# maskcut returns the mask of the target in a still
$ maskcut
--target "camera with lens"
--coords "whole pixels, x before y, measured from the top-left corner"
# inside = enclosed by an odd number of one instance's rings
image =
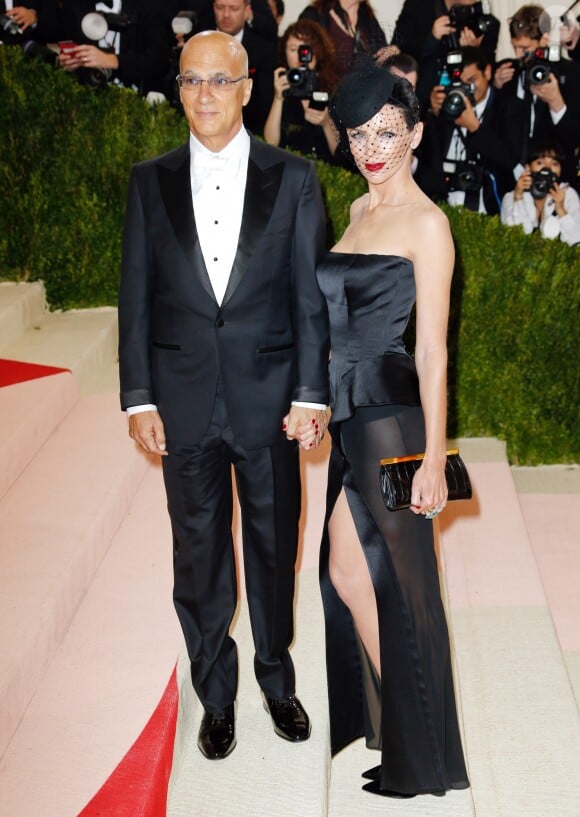
[[[445,76],[445,83],[440,79],[440,84],[444,84],[445,96],[441,109],[441,114],[446,120],[453,121],[459,117],[466,109],[466,99],[468,99],[472,105],[475,105],[473,84],[464,83],[461,79],[461,75],[463,68],[461,51],[452,51],[447,54],[445,67],[443,72]]]
[[[547,196],[554,184],[559,182],[559,177],[552,171],[548,168],[542,168],[539,170],[531,173],[532,183],[530,190],[532,197],[537,200],[545,198]]]
[[[450,24],[456,31],[448,36],[452,47],[456,49],[459,45],[459,37],[463,28],[468,28],[478,37],[484,35],[489,29],[493,21],[490,4],[487,0],[469,5],[453,4],[448,13]]]
[[[49,65],[56,66],[58,55],[54,50],[42,44],[28,38],[28,31],[22,32],[16,23],[7,14],[0,14],[0,42],[9,45],[15,45],[20,46],[27,57],[41,60]]]
[[[484,168],[474,160],[467,161],[445,162],[443,167],[447,184],[449,191],[478,192],[482,187]]]
[[[3,13],[4,14],[0,14],[0,40],[4,42],[7,35],[8,37],[8,44],[12,44],[11,38],[18,38],[22,33],[17,23],[8,15]]]
[[[286,73],[286,77],[289,83],[290,87],[284,91],[284,96],[302,99],[311,99],[314,92],[319,90],[318,76],[316,72],[309,69],[308,66],[313,58],[313,50],[311,46],[306,44],[301,44],[298,48],[298,57],[301,64],[296,68],[288,69]]]
[[[538,48],[526,55],[520,60],[520,69],[523,74],[524,85],[527,87],[532,84],[537,85],[545,84],[549,79],[551,71],[550,60],[553,60],[552,48]]]

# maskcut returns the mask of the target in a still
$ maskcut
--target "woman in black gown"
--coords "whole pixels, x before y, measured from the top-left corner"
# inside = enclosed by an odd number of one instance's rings
[[[349,227],[319,268],[319,283],[327,299],[331,329],[331,420],[332,446],[321,562],[321,581],[325,613],[332,752],[365,734],[369,746],[381,749],[381,765],[362,774],[371,780],[363,789],[396,798],[469,787],[460,739],[454,695],[448,634],[440,593],[431,519],[445,506],[446,334],[454,250],[446,216],[419,190],[411,175],[411,155],[421,138],[418,103],[409,83],[376,66],[352,73],[341,81],[330,105],[332,118],[368,185],[368,192],[351,205]],[[379,491],[379,459],[425,451],[425,458],[413,481],[412,508],[389,513]],[[416,345],[413,360],[401,339],[416,300]]]

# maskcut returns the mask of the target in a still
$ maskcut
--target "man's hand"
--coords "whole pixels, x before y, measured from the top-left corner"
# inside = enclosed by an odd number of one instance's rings
[[[496,69],[493,79],[493,86],[497,89],[501,89],[506,84],[512,80],[515,73],[515,66],[510,62],[505,62]]]
[[[436,18],[432,26],[432,34],[435,39],[440,40],[445,36],[449,35],[455,32],[455,28],[451,26],[449,15],[443,15],[437,18]]]
[[[31,26],[36,25],[37,21],[37,12],[33,9],[22,6],[16,6],[6,11],[6,15],[12,19],[19,27],[22,33]]]
[[[464,97],[465,105],[465,109],[457,119],[455,119],[455,124],[459,127],[465,127],[469,133],[473,133],[478,130],[481,124],[476,114],[473,106],[468,97]]]
[[[323,438],[328,420],[328,416],[326,410],[317,410],[305,407],[297,406],[292,406],[288,415],[283,418],[283,427],[286,432],[287,439],[296,439],[303,450],[310,450],[318,446]]]
[[[163,456],[167,456],[164,428],[160,415],[157,411],[146,411],[133,414],[129,416],[129,436],[139,444],[146,452]]]
[[[459,44],[461,48],[468,47],[479,47],[483,40],[483,35],[477,36],[469,27],[464,27],[460,33],[459,40]]]
[[[547,82],[540,85],[530,84],[530,91],[539,99],[548,105],[552,113],[556,114],[566,106],[561,92],[558,80],[555,75],[551,73]]]
[[[439,116],[442,106],[446,96],[446,91],[444,86],[440,85],[435,85],[431,90],[429,100],[429,108],[432,114],[436,116]]]

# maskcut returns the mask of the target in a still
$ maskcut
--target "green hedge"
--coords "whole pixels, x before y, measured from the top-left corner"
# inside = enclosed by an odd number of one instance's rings
[[[50,304],[55,308],[84,307],[116,303],[123,207],[129,168],[133,162],[158,154],[183,142],[188,135],[184,120],[166,105],[151,108],[133,93],[109,86],[96,92],[77,85],[70,77],[39,62],[24,60],[17,49],[0,47],[0,156],[2,200],[0,211],[0,278],[11,280],[44,279]],[[496,218],[481,216],[459,208],[445,208],[451,223],[457,250],[450,328],[450,391],[449,434],[461,436],[495,436],[507,440],[510,461],[529,464],[579,461],[579,445],[580,252],[557,241],[553,242],[502,226]],[[317,165],[327,208],[329,246],[346,227],[350,202],[364,190],[364,180],[343,170],[321,164]]]

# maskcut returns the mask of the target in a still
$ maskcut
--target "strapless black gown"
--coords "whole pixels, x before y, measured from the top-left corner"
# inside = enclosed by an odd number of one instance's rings
[[[331,331],[331,432],[333,441],[329,467],[326,516],[321,553],[321,584],[326,624],[326,642],[332,753],[364,734],[370,747],[381,748],[381,788],[403,793],[436,793],[469,786],[458,727],[447,626],[440,594],[437,564],[434,551],[432,522],[407,510],[389,512],[385,507],[379,490],[379,459],[424,451],[425,435],[416,369],[402,339],[416,296],[412,261],[399,256],[363,255],[330,252],[318,269],[318,281],[327,301]],[[374,585],[378,609],[382,678],[378,679],[358,638],[350,612],[338,596],[328,574],[328,521],[339,493],[344,489]]]

